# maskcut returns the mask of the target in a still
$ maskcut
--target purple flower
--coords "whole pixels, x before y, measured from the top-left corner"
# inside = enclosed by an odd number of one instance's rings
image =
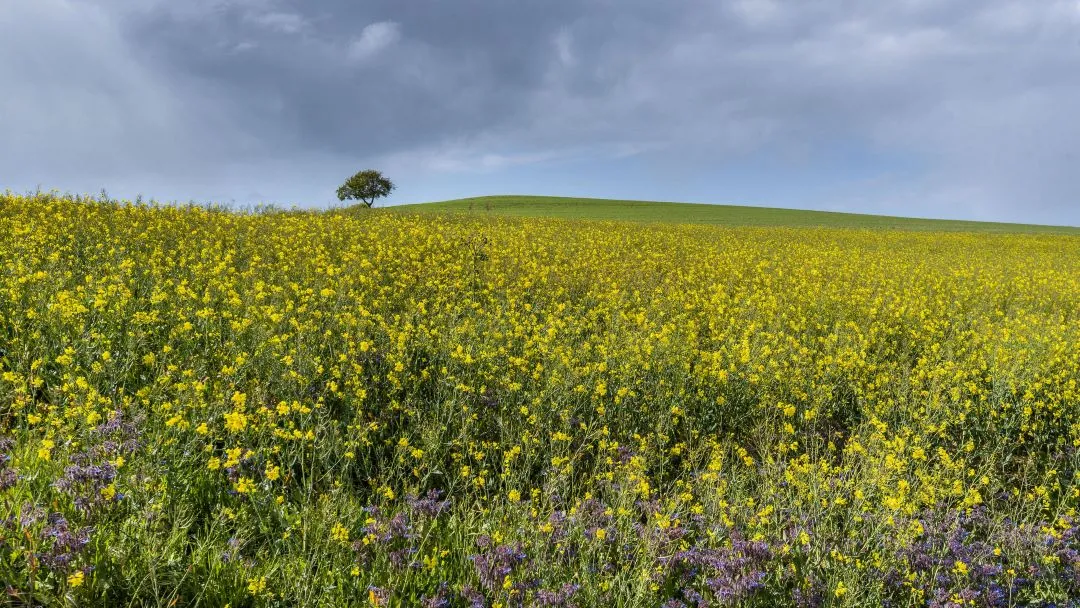
[[[421,604],[422,608],[450,608],[452,593],[449,589],[448,583],[444,582],[440,584],[437,594],[429,597],[425,595],[421,600]]]
[[[406,502],[413,513],[420,514],[429,518],[434,518],[448,509],[450,505],[450,500],[440,500],[442,493],[440,490],[433,489],[428,491],[424,498],[419,498],[415,495],[411,495],[406,498]]]
[[[718,548],[695,547],[679,552],[668,558],[661,558],[661,562],[673,567],[676,578],[690,586],[701,575],[705,575],[705,585],[715,599],[723,604],[736,604],[744,601],[763,588],[767,573],[765,569],[773,554],[765,542],[746,541],[737,536],[731,539],[731,546]]]
[[[532,605],[534,607],[541,607],[574,608],[577,606],[570,599],[580,590],[580,585],[567,583],[557,590],[537,590]]]
[[[95,427],[94,432],[98,434],[107,435],[119,435],[121,442],[120,449],[128,447],[132,449],[124,451],[132,451],[135,445],[134,440],[141,435],[140,427],[145,420],[145,414],[140,414],[132,421],[125,422],[122,410],[116,410],[110,414],[107,421]]]
[[[898,551],[897,557],[907,564],[916,577],[915,584],[928,598],[928,606],[939,608],[954,605],[953,599],[959,597],[965,604],[986,607],[1004,606],[1023,589],[1033,584],[1033,579],[1043,576],[1036,571],[1029,572],[1030,577],[1004,578],[1003,573],[1008,564],[1006,557],[995,554],[993,546],[984,540],[992,532],[1005,535],[1013,543],[1034,549],[1039,545],[1046,549],[1044,539],[1038,537],[1033,528],[1017,525],[1009,519],[998,522],[991,521],[985,508],[981,506],[969,511],[941,510],[927,512],[919,521],[924,531],[923,535],[909,546]],[[884,577],[884,583],[902,597],[907,594],[905,578],[901,572],[890,571]],[[959,562],[965,565],[961,572],[954,566]]]
[[[76,506],[82,511],[87,512],[97,505],[116,499],[115,493],[107,496],[104,490],[111,485],[117,474],[115,466],[108,463],[101,465],[91,463],[89,454],[85,452],[73,455],[71,459],[75,464],[66,467],[64,475],[53,484],[54,487],[74,497]]]
[[[407,567],[417,568],[419,564],[410,558],[418,551],[414,548],[410,547],[406,547],[389,552],[389,557],[391,565],[396,569],[403,569]]]
[[[825,590],[822,584],[812,574],[807,577],[807,585],[804,587],[797,587],[793,590],[792,597],[796,605],[800,608],[819,608],[825,604]]]
[[[469,608],[486,608],[487,604],[484,595],[479,591],[472,587],[467,585],[463,589],[461,593],[462,598],[468,603]]]
[[[0,470],[0,491],[3,491],[15,486],[19,478],[16,470],[12,468],[4,468]]]
[[[31,526],[46,515],[46,511],[42,508],[26,502],[20,509],[20,526],[25,529]]]
[[[521,544],[494,546],[489,536],[483,535],[478,537],[476,543],[481,552],[469,557],[473,562],[482,586],[490,592],[502,588],[504,579],[528,565],[529,560]],[[516,580],[512,585],[522,592],[536,583],[532,581]]]
[[[67,567],[89,543],[92,531],[90,528],[71,529],[66,519],[60,513],[52,513],[48,519],[48,524],[42,531],[42,537],[52,542],[48,549],[37,554],[38,559],[49,568],[53,570],[61,570]]]
[[[6,452],[12,448],[15,443],[13,439],[4,437],[0,439],[0,491],[8,489],[14,486],[19,478],[17,470],[8,466],[11,458]]]
[[[405,513],[398,513],[389,521],[387,528],[391,539],[396,538],[409,539],[413,538],[412,528]]]
[[[552,531],[549,538],[549,544],[553,545],[566,538],[568,534],[566,528],[567,516],[564,510],[556,510],[547,518],[547,523],[551,525]]]

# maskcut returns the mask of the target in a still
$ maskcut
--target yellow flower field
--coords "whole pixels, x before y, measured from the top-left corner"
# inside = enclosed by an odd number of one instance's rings
[[[395,213],[241,212],[8,193],[0,197],[0,581],[13,601],[36,605],[309,606],[950,606],[1075,605],[1080,589],[1080,240],[1072,236],[696,226]]]

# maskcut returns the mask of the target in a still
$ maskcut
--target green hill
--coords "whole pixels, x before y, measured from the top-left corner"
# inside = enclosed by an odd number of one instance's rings
[[[948,231],[1052,233],[1080,235],[1080,228],[1074,227],[910,218],[862,214],[725,205],[533,196],[488,196],[445,201],[394,206],[390,208],[403,212],[450,212],[500,216],[561,218],[754,226],[808,226]]]

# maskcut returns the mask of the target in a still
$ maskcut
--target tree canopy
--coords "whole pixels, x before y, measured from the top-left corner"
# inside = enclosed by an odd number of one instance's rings
[[[396,186],[377,170],[369,169],[358,172],[346,180],[344,184],[337,189],[337,195],[340,201],[351,200],[358,200],[368,207],[372,207],[376,199],[388,196]]]

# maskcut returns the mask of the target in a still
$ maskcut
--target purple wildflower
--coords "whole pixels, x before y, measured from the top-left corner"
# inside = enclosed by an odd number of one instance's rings
[[[4,491],[14,486],[18,480],[18,475],[16,470],[12,468],[4,468],[0,470],[0,491]]]
[[[461,593],[462,598],[467,602],[469,608],[486,608],[487,604],[485,597],[482,593],[471,586],[466,585],[463,589]]]
[[[571,599],[580,589],[580,585],[567,583],[557,590],[538,590],[533,601],[532,606],[539,608],[555,607],[560,608],[575,608],[576,606]]]
[[[437,592],[434,596],[424,596],[421,600],[421,604],[422,608],[450,608],[452,593],[447,582],[441,583]]]
[[[700,575],[705,575],[705,585],[716,600],[723,604],[739,604],[763,588],[767,573],[765,569],[773,554],[765,542],[746,541],[739,537],[731,539],[731,547],[712,548],[696,547],[675,553],[672,557],[660,560],[674,568],[677,577],[687,584],[692,583]]]
[[[415,495],[411,495],[406,498],[406,502],[413,513],[419,514],[430,518],[434,518],[448,509],[450,505],[450,500],[440,500],[442,493],[440,490],[433,489],[428,491],[424,498],[419,498]]]
[[[49,515],[48,524],[42,532],[43,537],[52,541],[48,549],[38,554],[38,559],[49,568],[53,570],[65,569],[89,543],[92,530],[89,528],[71,529],[66,519],[59,512]]]
[[[414,548],[410,547],[405,547],[389,552],[389,559],[392,566],[396,569],[403,569],[408,567],[415,568],[419,567],[419,563],[410,558],[418,551]]]
[[[10,438],[0,438],[0,492],[9,489],[15,485],[19,477],[16,469],[8,466],[11,458],[6,452],[10,450],[14,445],[14,440]]]
[[[481,552],[469,557],[473,562],[482,586],[490,592],[502,588],[504,580],[509,576],[527,566],[529,560],[521,544],[493,546],[492,540],[486,534],[477,538],[476,543]],[[518,580],[512,583],[514,587],[523,592],[526,588],[534,586],[534,582]]]

